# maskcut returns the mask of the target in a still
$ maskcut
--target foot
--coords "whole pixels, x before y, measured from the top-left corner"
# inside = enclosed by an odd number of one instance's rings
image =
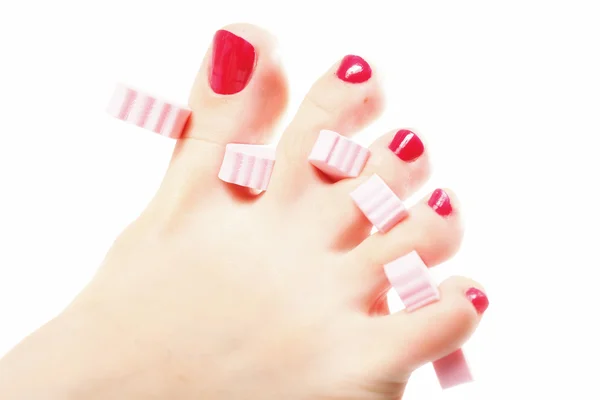
[[[320,129],[330,129],[350,137],[376,118],[384,106],[376,72],[360,57],[347,57],[335,64],[314,84],[278,143],[276,163],[268,190],[259,195],[221,181],[217,178],[226,143],[268,144],[287,102],[287,87],[276,57],[273,38],[254,26],[237,24],[217,33],[194,83],[189,104],[193,112],[183,139],[179,140],[163,184],[145,212],[118,238],[94,280],[59,318],[37,333],[57,331],[56,349],[62,341],[72,350],[55,354],[62,360],[72,358],[72,372],[90,385],[69,384],[71,391],[85,398],[270,399],[399,399],[412,370],[457,350],[475,330],[486,302],[481,291],[473,303],[473,288],[481,288],[476,282],[456,276],[440,285],[441,300],[413,312],[389,315],[384,295],[390,287],[381,266],[415,250],[430,268],[444,261],[457,252],[461,239],[460,207],[453,192],[440,188],[408,210],[410,215],[387,232],[370,235],[372,227],[353,202],[349,194],[376,173],[401,199],[407,198],[424,184],[429,174],[429,158],[421,135],[396,130],[384,134],[370,146],[371,156],[359,177],[331,181],[306,161]],[[27,340],[7,357],[15,359],[26,345]],[[24,383],[33,392],[36,385]]]

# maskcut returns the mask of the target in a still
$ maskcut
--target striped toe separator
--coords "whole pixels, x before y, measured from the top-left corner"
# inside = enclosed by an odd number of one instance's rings
[[[221,180],[225,182],[258,190],[263,191],[267,189],[275,162],[275,149],[271,147],[263,145],[233,144],[227,144],[225,151],[225,155],[218,176]]]
[[[177,139],[181,137],[186,123],[191,114],[191,109],[158,98],[118,83],[107,108],[107,113],[118,119],[138,126],[170,138]],[[275,149],[264,145],[228,144],[225,149],[225,153],[218,176],[223,181],[229,183],[262,191],[267,189],[275,161]]]
[[[360,174],[366,163],[370,155],[370,151],[366,148],[348,139],[333,131],[327,130],[321,130],[309,156],[308,160],[314,166],[330,177],[335,179],[350,178],[356,177]]]
[[[191,114],[191,110],[186,107],[175,104],[150,95],[124,85],[118,83],[107,108],[107,112],[112,116],[123,121],[130,123],[170,138],[177,139],[181,137],[185,125],[188,119]]]
[[[405,306],[407,312],[411,312],[440,299],[438,288],[430,278],[427,267],[417,253],[414,251],[384,266],[385,273],[391,285],[396,291]],[[357,207],[380,232],[387,232],[408,215],[403,203],[393,192],[378,175],[373,175],[350,194]],[[434,362],[433,366],[441,386],[445,389],[472,381],[472,375],[462,349],[460,349],[447,356]]]
[[[415,250],[404,256],[399,258],[384,266],[385,273],[391,285],[397,293],[405,306],[407,312],[411,312],[438,300],[440,297],[438,289],[429,274],[426,266]],[[433,362],[435,372],[442,388],[445,389],[465,383],[471,382],[473,378],[469,366],[462,350],[460,349],[443,358]]]
[[[408,215],[407,210],[403,203],[385,183],[378,175],[374,174],[365,182],[353,191],[350,195],[356,205],[378,231],[384,233],[388,231]]]

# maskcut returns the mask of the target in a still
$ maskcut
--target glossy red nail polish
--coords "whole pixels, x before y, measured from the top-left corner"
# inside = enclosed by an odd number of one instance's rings
[[[397,132],[389,146],[389,149],[401,159],[406,162],[413,161],[422,155],[424,151],[424,147],[423,143],[417,135],[412,131],[403,129]]]
[[[346,55],[343,59],[336,73],[338,78],[346,82],[356,84],[365,82],[371,78],[372,70],[369,64],[361,57],[354,55]]]
[[[479,314],[483,314],[489,306],[489,301],[485,293],[480,290],[476,288],[470,288],[465,293],[467,297],[471,302]]]
[[[244,89],[248,83],[250,79],[255,66],[256,58],[256,53],[254,47],[249,42],[238,36],[226,30],[218,30],[214,36],[212,58],[209,81],[213,91],[218,94],[229,95],[237,93]]]
[[[429,206],[440,215],[445,217],[452,213],[452,208],[449,196],[444,190],[440,189],[436,189],[432,194],[428,202]]]

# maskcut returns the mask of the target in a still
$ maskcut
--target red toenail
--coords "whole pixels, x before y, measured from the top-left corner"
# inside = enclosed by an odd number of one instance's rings
[[[215,93],[228,95],[237,93],[244,89],[249,81],[255,65],[256,57],[256,53],[254,47],[249,42],[238,36],[226,30],[218,30],[213,39],[213,49],[210,76],[210,86]]]
[[[489,306],[489,301],[485,293],[480,290],[476,288],[471,288],[466,291],[467,297],[471,302],[479,314],[483,314]]]
[[[436,189],[432,194],[428,202],[429,206],[440,215],[445,217],[452,213],[452,207],[449,196],[444,190],[440,189]]]
[[[424,150],[424,145],[418,136],[412,131],[403,129],[397,132],[389,146],[389,149],[397,155],[401,160],[408,162],[415,160],[423,154]]]
[[[343,81],[355,84],[364,82],[370,79],[372,72],[370,65],[361,57],[354,55],[346,55],[343,59],[336,73],[337,77]]]

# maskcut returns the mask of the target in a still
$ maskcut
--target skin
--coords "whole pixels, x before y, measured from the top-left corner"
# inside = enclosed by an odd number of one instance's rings
[[[287,104],[287,85],[276,58],[274,40],[269,34],[251,25],[235,24],[225,28],[254,44],[259,60],[249,85],[237,94],[226,96],[213,94],[207,81],[211,49],[207,53],[191,92],[189,104],[194,112],[183,139],[179,140],[163,184],[145,211],[118,237],[94,279],[65,311],[24,340],[0,361],[0,398],[13,399],[176,399],[399,399],[412,371],[459,348],[471,336],[481,317],[464,294],[469,287],[482,287],[467,278],[453,277],[440,285],[441,300],[412,313],[390,315],[382,295],[388,288],[381,266],[415,249],[429,267],[449,259],[458,249],[462,236],[459,203],[450,190],[453,213],[444,218],[428,206],[427,197],[410,209],[410,216],[385,234],[369,235],[371,227],[350,201],[348,194],[375,172],[382,177],[401,199],[409,196],[425,183],[430,171],[427,151],[413,163],[402,162],[386,147],[395,132],[387,133],[371,145],[372,156],[360,177],[331,183],[305,161],[320,129],[333,129],[350,136],[375,119],[384,107],[376,70],[372,79],[360,85],[349,85],[335,77],[336,63],[314,85],[279,141],[277,162],[268,191],[259,196],[216,179],[226,142],[267,143]]]

